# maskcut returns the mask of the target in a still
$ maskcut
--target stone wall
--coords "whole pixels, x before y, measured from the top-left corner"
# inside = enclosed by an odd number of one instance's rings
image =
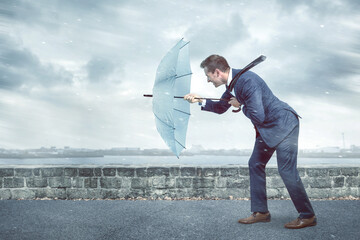
[[[217,199],[246,198],[250,197],[249,186],[249,175],[247,167],[234,165],[222,166],[161,166],[157,167],[149,166],[128,166],[122,165],[96,166],[60,165],[58,166],[0,166],[0,199],[35,199],[40,198],[63,199],[102,199],[137,198],[162,199],[173,198],[177,199],[186,198],[212,198]],[[360,182],[359,167],[344,167],[314,168],[297,168],[310,198],[353,197],[360,197]],[[267,188],[268,198],[289,198],[288,194],[277,169],[268,167],[266,171],[267,175]]]

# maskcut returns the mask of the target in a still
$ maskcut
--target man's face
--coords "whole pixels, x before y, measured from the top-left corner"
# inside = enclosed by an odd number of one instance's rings
[[[220,76],[220,70],[217,69],[213,72],[215,73],[208,72],[206,66],[204,69],[205,74],[207,77],[207,82],[209,82],[213,83],[213,84],[216,88],[223,84],[223,83]]]

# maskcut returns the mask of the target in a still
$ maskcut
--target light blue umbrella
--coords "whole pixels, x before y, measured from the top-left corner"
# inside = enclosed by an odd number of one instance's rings
[[[180,153],[185,147],[187,127],[190,114],[190,104],[183,99],[183,96],[190,92],[191,76],[192,72],[190,66],[188,43],[181,39],[163,58],[160,63],[157,70],[155,81],[153,88],[153,95],[143,95],[145,96],[153,96],[153,112],[155,116],[156,127],[159,133],[165,142],[175,155],[179,157]]]

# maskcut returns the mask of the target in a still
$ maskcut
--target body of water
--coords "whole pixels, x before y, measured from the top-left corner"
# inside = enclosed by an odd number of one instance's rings
[[[174,156],[110,156],[100,157],[78,158],[48,158],[26,159],[0,159],[0,165],[111,165],[115,164],[136,165],[248,165],[249,156],[219,156],[197,155],[195,156],[183,156],[178,159]],[[313,165],[328,166],[345,165],[360,166],[360,158],[298,158],[298,166],[315,166]],[[272,157],[267,166],[277,166],[276,157]]]

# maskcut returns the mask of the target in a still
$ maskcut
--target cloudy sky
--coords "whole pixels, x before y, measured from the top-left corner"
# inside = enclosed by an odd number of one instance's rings
[[[300,148],[311,148],[331,146],[343,146],[342,133],[344,133],[346,146],[360,145],[360,41],[360,5],[358,0],[314,0],[304,1],[276,0],[272,1],[204,0],[181,1],[167,0],[138,0],[130,1],[108,0],[57,0],[2,0],[0,7],[0,148],[32,148],[55,146],[61,148],[65,146],[91,148],[133,147],[150,148],[167,148],[156,130],[152,110],[151,99],[142,97],[143,93],[151,93],[158,64],[169,49],[183,37],[190,42],[190,58],[193,73],[191,91],[207,97],[219,97],[224,90],[223,86],[217,89],[207,83],[199,63],[209,55],[216,53],[226,57],[231,67],[241,68],[261,54],[267,56],[267,60],[252,70],[263,78],[278,97],[288,103],[301,115]],[[252,148],[254,141],[254,131],[250,122],[243,114],[228,112],[222,115],[201,111],[197,105],[192,105],[186,147],[200,144],[205,148]]]

